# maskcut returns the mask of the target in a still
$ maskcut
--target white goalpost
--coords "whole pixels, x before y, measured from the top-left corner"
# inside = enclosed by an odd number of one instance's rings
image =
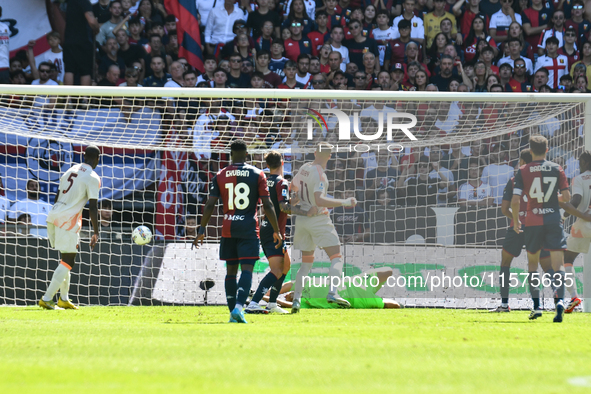
[[[486,308],[499,304],[498,274],[504,235],[510,223],[501,211],[502,190],[518,164],[519,152],[526,146],[529,135],[542,133],[550,142],[549,159],[562,164],[569,179],[578,174],[578,154],[591,148],[591,96],[581,94],[469,93],[248,89],[152,88],[0,85],[0,266],[0,305],[34,305],[45,289],[59,257],[48,245],[42,213],[37,206],[52,204],[60,177],[71,165],[81,161],[84,145],[99,145],[103,155],[97,171],[101,179],[101,239],[96,251],[89,251],[87,211],[76,266],[72,272],[72,299],[83,305],[224,304],[224,264],[218,260],[218,241],[221,234],[222,213],[218,210],[208,225],[207,244],[198,251],[190,248],[212,176],[229,162],[228,145],[238,137],[248,144],[251,164],[264,168],[264,154],[275,149],[284,155],[286,177],[290,178],[311,155],[319,141],[331,144],[334,154],[328,166],[329,194],[339,199],[354,195],[360,203],[354,211],[335,210],[330,214],[343,241],[344,275],[357,275],[372,268],[389,266],[397,279],[378,293],[412,307]],[[591,313],[591,258],[588,254],[575,260],[576,283],[584,299],[583,310]],[[510,307],[528,308],[529,294],[520,274],[527,271],[525,252],[513,261],[512,270],[520,280],[511,288]],[[140,246],[131,243],[131,229],[142,224],[151,228],[156,238],[150,245]],[[317,252],[313,275],[327,274],[327,256]],[[253,278],[253,288],[269,269],[262,254]],[[293,274],[301,261],[299,251],[292,251]],[[28,201],[24,210],[14,206],[18,201]],[[30,181],[39,185],[39,194],[31,190]],[[572,219],[565,220],[565,230],[571,229]],[[544,289],[548,307],[551,290]]]

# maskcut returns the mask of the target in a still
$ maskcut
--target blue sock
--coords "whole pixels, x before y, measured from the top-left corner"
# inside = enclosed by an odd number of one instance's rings
[[[539,290],[539,286],[533,286],[532,284],[532,280],[535,276],[536,280],[537,278],[536,283],[540,282],[538,281],[540,277],[537,272],[529,272],[528,278],[530,293],[533,301],[533,305],[534,305],[533,309],[536,310],[540,308]]]
[[[237,288],[236,275],[226,275],[225,280],[225,288],[228,307],[231,312],[235,308]]]
[[[271,288],[269,302],[271,303],[275,303],[282,287],[282,285],[287,275],[283,274],[273,285]]]
[[[271,287],[276,282],[278,278],[271,272],[269,272],[262,280],[259,285],[254,295],[253,296],[252,301],[257,303],[261,300],[263,296]]]
[[[553,283],[556,293],[557,302],[559,302],[563,300],[565,295],[565,271],[561,270],[556,272],[555,273]]]
[[[240,305],[244,305],[249,294],[251,288],[252,280],[252,272],[243,270],[240,277],[238,284],[238,289],[236,299],[236,304]]]
[[[500,279],[499,277],[501,287],[500,291],[502,299],[502,303],[504,304],[508,304],[509,299],[510,273],[510,267],[501,266],[500,271]]]
[[[544,274],[546,278],[549,278],[550,285],[555,303],[557,302],[557,297],[556,290],[557,290],[554,284],[554,278],[555,272],[553,268],[549,268],[547,272]],[[543,282],[548,282],[548,279],[547,279]]]

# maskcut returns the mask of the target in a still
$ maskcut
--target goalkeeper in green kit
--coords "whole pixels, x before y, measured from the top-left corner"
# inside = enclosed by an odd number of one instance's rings
[[[396,309],[401,308],[400,304],[394,300],[390,299],[385,299],[375,294],[383,287],[383,285],[392,274],[392,270],[387,267],[374,269],[357,276],[360,279],[354,280],[354,276],[349,283],[349,278],[345,278],[343,289],[338,291],[341,297],[349,301],[352,309]],[[301,309],[337,309],[338,305],[328,303],[326,297],[329,290],[330,282],[324,283],[324,277],[318,278],[310,278],[304,279],[304,288],[302,294]],[[283,307],[290,308],[293,299],[292,282],[287,282],[283,284],[280,294],[285,294],[285,300],[277,299],[277,303]],[[266,300],[268,293],[262,298]]]

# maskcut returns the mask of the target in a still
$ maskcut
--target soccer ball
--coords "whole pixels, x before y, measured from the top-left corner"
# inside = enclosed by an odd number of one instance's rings
[[[132,238],[135,243],[139,245],[143,245],[147,244],[151,241],[152,237],[152,233],[150,229],[147,227],[142,225],[135,228],[132,233]]]

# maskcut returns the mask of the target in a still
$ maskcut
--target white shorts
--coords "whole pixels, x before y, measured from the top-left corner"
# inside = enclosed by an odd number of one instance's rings
[[[572,252],[579,253],[588,253],[591,242],[591,222],[587,222],[580,219],[577,219],[571,227],[571,232],[567,239],[567,250]]]
[[[591,242],[591,238],[577,238],[570,235],[567,238],[567,250],[576,253],[584,253],[586,254],[589,250]]]
[[[303,251],[314,251],[317,247],[324,248],[334,246],[340,246],[340,242],[338,234],[329,216],[324,214],[311,217],[302,216],[298,216],[295,222],[294,247],[295,249]]]
[[[55,226],[51,223],[47,223],[47,232],[50,243],[53,248],[63,253],[78,253],[79,236],[78,232],[67,231]]]

